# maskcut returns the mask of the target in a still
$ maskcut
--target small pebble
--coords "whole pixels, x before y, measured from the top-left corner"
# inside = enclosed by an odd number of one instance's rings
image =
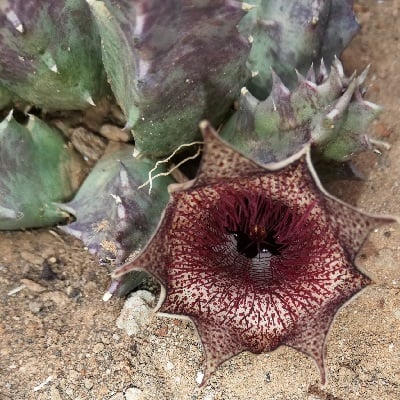
[[[196,376],[196,382],[199,384],[201,384],[203,380],[204,376],[204,373],[199,371]]]
[[[98,160],[103,154],[107,144],[105,140],[101,137],[84,128],[85,127],[80,127],[71,130],[71,134],[70,139],[72,143],[76,150],[80,153],[87,159],[93,162]]]
[[[102,336],[101,341],[102,339],[102,343],[104,343],[106,345],[110,344],[111,342],[110,338],[106,336]]]
[[[136,388],[130,388],[126,390],[125,395],[125,400],[146,400],[143,393],[140,389]]]
[[[84,381],[84,385],[87,390],[91,390],[93,388],[94,384],[92,380],[87,378]]]
[[[119,341],[120,339],[120,335],[114,333],[112,336],[113,340],[115,341]]]
[[[129,336],[137,334],[141,329],[149,323],[153,313],[153,306],[150,304],[153,303],[155,298],[153,294],[145,290],[140,290],[133,293],[126,301],[116,323],[120,329],[124,329]]]
[[[93,348],[93,352],[96,354],[101,353],[103,351],[105,347],[103,343],[99,342],[100,343],[96,343]]]
[[[49,257],[47,260],[48,264],[52,265],[56,263],[57,262],[57,258],[53,256]]]
[[[33,301],[28,304],[28,306],[29,310],[33,313],[36,314],[40,312],[42,308],[42,304]]]
[[[104,124],[100,129],[99,133],[103,136],[110,140],[114,141],[127,142],[132,139],[132,136],[127,132],[116,126],[108,124]]]

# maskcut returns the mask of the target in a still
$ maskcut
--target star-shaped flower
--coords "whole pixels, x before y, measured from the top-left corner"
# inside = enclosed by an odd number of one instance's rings
[[[320,370],[322,382],[326,379],[325,366],[327,333],[338,309],[354,295],[371,282],[367,275],[355,267],[354,259],[370,230],[379,225],[395,221],[393,218],[368,215],[334,198],[323,189],[312,167],[308,147],[283,162],[261,166],[248,159],[220,139],[208,123],[204,122],[202,128],[204,139],[204,153],[197,177],[188,183],[170,185],[171,198],[157,231],[142,252],[132,261],[118,268],[113,275],[117,279],[132,270],[145,269],[159,280],[163,288],[157,308],[163,315],[180,315],[188,317],[194,322],[204,347],[206,358],[206,371],[203,383],[222,362],[243,351],[258,353],[270,351],[283,344],[290,346],[312,357]]]

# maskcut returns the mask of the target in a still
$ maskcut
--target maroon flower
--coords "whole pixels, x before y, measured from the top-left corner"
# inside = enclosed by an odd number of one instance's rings
[[[219,139],[208,123],[203,123],[204,153],[198,176],[191,182],[170,186],[171,197],[158,230],[140,255],[115,271],[115,278],[135,269],[144,269],[154,275],[161,283],[163,288],[157,309],[165,314],[177,314],[189,317],[196,326],[206,353],[206,370],[204,382],[222,362],[243,351],[259,353],[273,350],[283,343],[313,357],[325,382],[326,337],[335,314],[345,302],[372,281],[354,266],[355,256],[370,230],[377,225],[395,221],[388,217],[376,217],[362,213],[327,194],[322,188],[311,165],[308,148],[282,163],[261,166],[246,158]]]

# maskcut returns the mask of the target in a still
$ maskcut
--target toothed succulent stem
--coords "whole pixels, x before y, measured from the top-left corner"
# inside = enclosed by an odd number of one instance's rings
[[[58,203],[70,199],[80,183],[86,171],[84,163],[80,156],[67,146],[61,133],[36,117],[30,116],[26,126],[18,123],[10,113],[0,124],[0,230],[18,229],[53,225],[67,219],[69,214],[61,210]]]
[[[328,161],[343,162],[348,160],[355,154],[370,148],[367,131],[368,125],[382,111],[380,107],[363,99],[361,83],[365,80],[365,75],[346,77],[339,59],[335,59],[329,75],[322,64],[316,77],[313,72],[308,73],[306,78],[299,74],[297,87],[291,91],[287,88],[276,74],[272,72],[273,82],[271,93],[265,101],[259,101],[246,89],[242,90],[238,109],[221,131],[221,136],[246,155],[261,163],[280,161],[293,154],[309,141],[313,144],[315,155]]]
[[[55,0],[44,2],[32,0],[5,0],[0,3],[0,83],[29,103],[48,109],[64,110],[83,109],[88,107],[87,98],[97,99],[105,94],[107,86],[101,60],[100,37],[92,20],[90,10],[84,0]]]
[[[127,127],[132,130],[138,152],[150,157],[165,157],[182,144],[191,142],[199,135],[197,126],[200,120],[206,117],[216,124],[222,122],[247,78],[245,62],[250,46],[238,32],[236,26],[245,12],[239,2],[223,0],[206,0],[194,1],[170,0],[162,2],[153,0],[141,0],[133,2],[120,2],[117,7],[112,1],[93,1],[88,2],[97,22],[102,39],[103,60],[112,89],[127,118]]]
[[[289,88],[293,89],[296,84],[296,69],[302,73],[306,72],[312,62],[318,66],[322,57],[329,67],[335,55],[339,56],[359,28],[353,10],[353,0],[342,1],[330,0],[315,1],[311,0],[284,0],[280,1],[260,0],[246,1],[254,6],[241,21],[239,27],[240,32],[251,40],[252,46],[247,64],[252,76],[246,86],[255,97],[262,100],[267,97],[272,86],[272,68]]]

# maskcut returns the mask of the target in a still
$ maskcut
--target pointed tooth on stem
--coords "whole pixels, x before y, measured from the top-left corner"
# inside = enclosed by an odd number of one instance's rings
[[[316,77],[314,68],[314,64],[312,62],[311,65],[306,74],[306,76],[305,78],[309,81],[315,83],[316,81]]]
[[[332,66],[333,69],[334,67],[337,71],[341,79],[342,78],[345,76],[344,73],[343,66],[341,62],[337,56],[335,54]]]
[[[11,109],[7,115],[6,118],[7,122],[10,122],[13,118],[13,113],[14,109]]]
[[[328,72],[324,61],[322,57],[319,69],[319,74],[321,77],[322,78],[321,81],[325,81],[328,77]]]
[[[364,84],[369,72],[370,68],[371,65],[369,64],[362,72],[358,77],[358,85],[360,85],[360,86]]]
[[[8,21],[12,24],[15,29],[21,33],[24,33],[24,27],[22,23],[16,14],[13,10],[11,10],[6,13],[6,17]]]
[[[243,2],[242,5],[242,10],[246,11],[247,12],[257,7],[256,5],[248,4],[250,3]]]
[[[86,102],[92,106],[94,106],[95,108],[96,105],[93,99],[89,94],[85,99]]]
[[[59,72],[56,64],[54,63],[50,68],[50,70],[56,73],[57,73]]]

